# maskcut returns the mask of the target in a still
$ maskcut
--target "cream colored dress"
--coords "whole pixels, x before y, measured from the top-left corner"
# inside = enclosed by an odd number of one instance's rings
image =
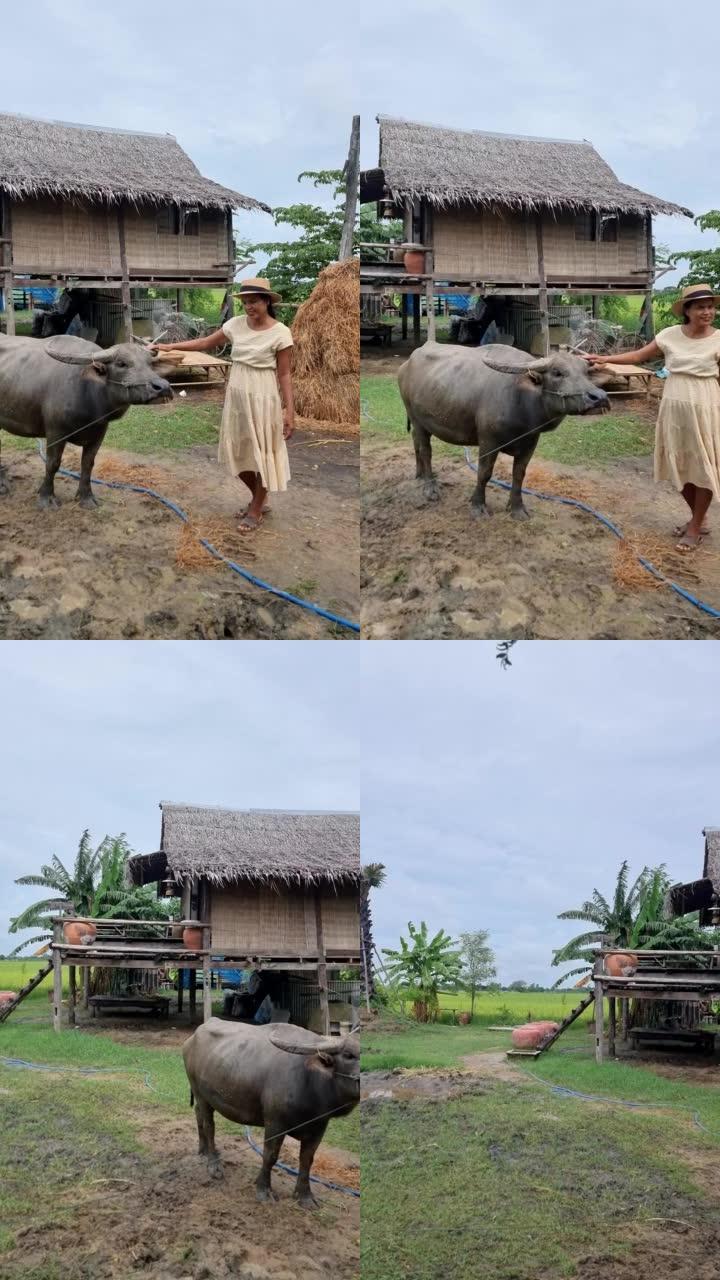
[[[705,338],[693,339],[684,334],[681,324],[662,330],[655,339],[663,354],[668,373],[657,422],[654,464],[655,480],[668,480],[679,490],[689,483],[712,491],[715,498],[720,498],[720,329]]]
[[[267,330],[253,330],[244,315],[230,319],[223,326],[223,331],[232,344],[232,366],[228,382],[220,430],[218,457],[236,477],[242,472],[259,473],[263,487],[272,492],[285,491],[290,477],[288,455],[283,433],[282,407],[276,378],[277,352],[293,346],[291,331],[279,321]]]

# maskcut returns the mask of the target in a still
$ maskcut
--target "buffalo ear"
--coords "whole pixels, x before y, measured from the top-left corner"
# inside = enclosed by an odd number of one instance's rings
[[[318,1056],[321,1061],[325,1065],[330,1066],[334,1066],[335,1059],[335,1055],[329,1054],[325,1052],[318,1050]]]
[[[543,371],[537,369],[529,368],[527,371],[527,375],[535,384],[542,384],[543,380]]]
[[[106,377],[108,372],[108,367],[106,363],[95,360],[91,361],[91,367],[94,372],[102,377]]]

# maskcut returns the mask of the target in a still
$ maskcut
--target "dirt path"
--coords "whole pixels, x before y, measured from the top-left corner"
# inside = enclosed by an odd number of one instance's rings
[[[182,523],[161,505],[141,495],[113,490],[97,490],[102,506],[96,511],[81,511],[71,499],[77,483],[61,478],[55,487],[64,504],[57,512],[37,511],[33,499],[42,471],[36,453],[13,450],[4,436],[2,453],[14,480],[11,496],[0,499],[0,639],[227,638],[348,638],[354,635],[246,583],[195,545],[182,541]],[[200,446],[156,457],[103,449],[98,460],[98,474],[125,478],[129,467],[138,483],[147,483],[183,506],[207,537],[256,576],[353,621],[358,617],[358,449],[355,441],[332,440],[299,433],[292,447],[292,483],[286,494],[277,495],[262,531],[247,540],[236,532],[234,516],[245,503],[239,487],[219,469],[212,446]],[[70,469],[77,466],[77,450],[67,449],[64,462]]]
[[[436,458],[441,501],[426,504],[414,476],[413,448],[371,436],[363,441],[362,610],[363,635],[369,639],[501,638],[578,639],[720,638],[720,621],[710,618],[640,571],[641,586],[623,587],[616,577],[616,539],[589,515],[558,503],[527,499],[531,522],[514,522],[504,511],[506,496],[500,489],[488,490],[493,517],[477,521],[468,508],[475,479],[461,456]],[[673,558],[671,531],[683,514],[676,494],[653,485],[650,458],[632,458],[601,468],[561,467],[543,462],[530,467],[526,484],[540,488],[550,483],[583,499],[616,521],[646,555],[648,542],[671,550],[666,572],[692,593],[720,609],[720,520],[716,515],[714,534],[690,560]]]

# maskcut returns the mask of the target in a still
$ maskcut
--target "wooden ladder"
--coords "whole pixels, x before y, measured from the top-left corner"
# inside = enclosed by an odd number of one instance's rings
[[[53,962],[51,958],[25,985],[18,993],[12,1001],[0,1009],[0,1023],[2,1023],[21,1002],[24,998],[34,990],[52,970],[53,966]]]
[[[563,1020],[555,1031],[551,1033],[533,1049],[507,1049],[507,1056],[518,1057],[526,1056],[535,1058],[547,1050],[594,1000],[594,992],[590,992],[583,999]]]

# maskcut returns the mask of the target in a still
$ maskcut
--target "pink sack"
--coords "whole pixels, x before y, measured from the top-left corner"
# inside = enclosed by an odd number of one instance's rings
[[[540,1021],[526,1024],[513,1030],[511,1037],[512,1043],[515,1048],[528,1049],[534,1049],[548,1036],[558,1029],[558,1023],[550,1021]]]

